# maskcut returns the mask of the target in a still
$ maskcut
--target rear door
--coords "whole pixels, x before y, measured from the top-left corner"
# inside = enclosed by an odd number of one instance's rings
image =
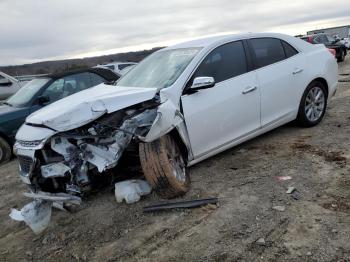
[[[288,43],[282,40],[275,38],[256,38],[249,40],[250,47],[255,61],[256,71],[261,93],[261,125],[264,126],[290,118],[296,115],[299,105],[302,90],[306,87],[303,78],[305,63],[302,55],[293,47]]]
[[[199,157],[238,139],[255,130],[260,128],[260,95],[257,83],[255,72],[250,71],[244,46],[243,41],[237,41],[217,47],[206,56],[197,69],[188,84],[189,87],[195,77],[213,77],[216,83],[214,87],[201,90],[192,94],[184,94],[181,99],[186,124],[191,144],[194,157]]]

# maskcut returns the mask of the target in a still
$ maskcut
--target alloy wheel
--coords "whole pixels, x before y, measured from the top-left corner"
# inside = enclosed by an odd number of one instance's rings
[[[308,120],[312,122],[314,122],[320,119],[323,113],[325,106],[325,97],[324,92],[320,87],[316,86],[312,88],[311,88],[308,93],[306,97],[305,104],[305,114]]]

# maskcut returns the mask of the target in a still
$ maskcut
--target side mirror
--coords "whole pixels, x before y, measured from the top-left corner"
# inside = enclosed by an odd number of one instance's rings
[[[43,105],[47,104],[50,100],[51,99],[47,96],[39,96],[37,99],[37,104],[39,105]]]
[[[189,89],[189,93],[194,93],[198,91],[198,90],[210,88],[214,86],[215,86],[215,81],[213,77],[196,77],[193,81],[192,85]]]

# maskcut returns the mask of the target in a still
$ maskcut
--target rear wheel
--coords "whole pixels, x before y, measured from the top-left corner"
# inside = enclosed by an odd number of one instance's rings
[[[326,110],[327,104],[327,95],[326,88],[323,83],[316,81],[310,84],[305,90],[300,103],[298,115],[297,120],[302,126],[307,127],[311,127],[317,125],[323,118]]]
[[[0,164],[3,164],[9,161],[11,157],[11,147],[7,141],[4,138],[0,137]]]
[[[190,183],[189,175],[185,163],[184,159],[179,147],[170,135],[166,135],[150,143],[139,143],[139,152],[141,165],[146,179],[157,193],[159,195],[164,198],[173,198],[184,194],[188,191]]]
[[[340,51],[340,53],[337,60],[339,62],[343,62],[345,58],[345,53],[346,55],[345,50],[341,49],[340,49],[339,53]]]

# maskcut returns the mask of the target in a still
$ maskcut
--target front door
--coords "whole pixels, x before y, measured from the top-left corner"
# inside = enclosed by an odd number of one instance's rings
[[[205,58],[195,72],[192,78],[210,76],[214,78],[216,83],[214,87],[201,90],[192,94],[184,94],[181,99],[182,103],[183,111],[193,153],[195,158],[205,155],[211,151],[221,147],[254,131],[260,128],[260,94],[256,76],[254,71],[249,71],[246,58],[244,46],[242,41],[236,41],[216,48]]]

